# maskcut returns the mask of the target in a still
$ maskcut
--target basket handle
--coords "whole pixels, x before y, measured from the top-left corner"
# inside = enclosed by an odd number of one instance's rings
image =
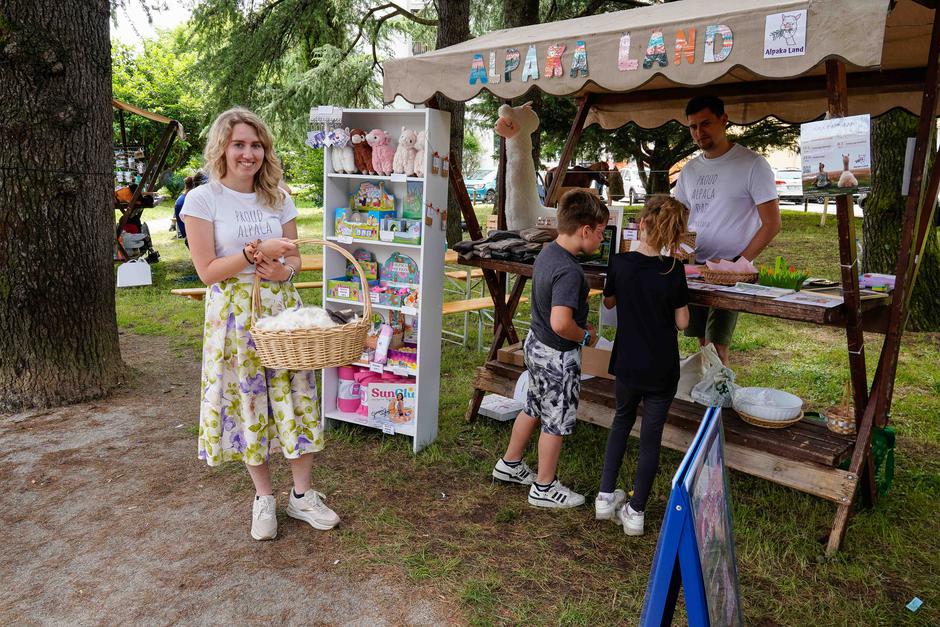
[[[360,294],[363,302],[363,319],[371,320],[372,315],[371,298],[368,291],[368,281],[363,269],[356,258],[343,247],[331,242],[314,238],[302,238],[290,241],[298,247],[302,244],[318,244],[332,249],[338,252],[351,262],[359,275],[362,287]],[[256,321],[260,308],[260,289],[261,277],[255,273],[252,292],[251,315],[252,327]]]

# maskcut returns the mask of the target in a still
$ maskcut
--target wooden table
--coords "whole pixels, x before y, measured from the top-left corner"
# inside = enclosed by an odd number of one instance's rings
[[[723,413],[727,444],[726,456],[729,467],[842,504],[851,502],[858,476],[837,467],[852,455],[856,438],[832,433],[823,426],[802,421],[785,429],[765,429],[746,424],[733,410],[725,409]],[[494,300],[495,319],[494,340],[484,365],[477,368],[473,394],[466,415],[467,421],[475,418],[484,394],[489,392],[512,397],[516,380],[525,368],[499,361],[496,356],[505,343],[516,344],[519,340],[513,322],[526,282],[532,275],[532,264],[498,260],[460,257],[460,263],[498,273],[502,272],[516,275],[508,298]],[[846,327],[847,319],[843,306],[828,309],[804,304],[775,302],[771,299],[725,292],[690,290],[690,303],[816,324]],[[580,420],[610,427],[615,406],[613,381],[597,378],[582,382],[578,416]],[[676,400],[672,405],[663,438],[664,446],[684,451],[693,439],[704,412],[703,406]],[[863,317],[883,332],[890,297],[886,295],[862,302]],[[602,288],[606,277],[602,269],[586,269],[585,274],[590,288]]]

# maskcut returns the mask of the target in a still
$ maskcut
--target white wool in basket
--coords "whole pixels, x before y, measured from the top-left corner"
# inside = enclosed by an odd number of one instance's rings
[[[283,311],[277,315],[260,319],[254,325],[257,329],[265,331],[285,331],[316,328],[326,328],[338,326],[324,309],[320,307],[304,307],[299,309]]]

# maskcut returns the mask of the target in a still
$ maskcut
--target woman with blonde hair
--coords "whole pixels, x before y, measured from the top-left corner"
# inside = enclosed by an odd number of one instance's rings
[[[287,509],[287,515],[305,521],[318,529],[330,529],[340,521],[336,514],[324,504],[323,495],[309,487],[313,453],[323,449],[323,424],[318,412],[315,373],[265,369],[260,363],[248,330],[251,314],[251,289],[255,275],[261,276],[261,316],[301,306],[300,298],[291,281],[301,265],[298,250],[289,240],[297,238],[297,210],[289,195],[279,187],[283,171],[273,148],[272,134],[262,120],[248,110],[236,107],[219,115],[210,129],[204,153],[205,167],[211,181],[190,191],[181,214],[185,222],[193,264],[206,287],[198,456],[213,467],[227,461],[244,461],[256,491],[252,515],[251,536],[258,540],[273,539],[277,534],[276,505],[268,464],[271,453],[280,450],[289,461],[294,481]]]

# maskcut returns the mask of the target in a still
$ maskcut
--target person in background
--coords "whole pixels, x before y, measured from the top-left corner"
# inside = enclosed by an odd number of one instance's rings
[[[727,136],[728,119],[723,101],[713,96],[696,96],[689,101],[685,111],[692,139],[703,152],[683,166],[674,189],[674,197],[690,210],[688,229],[697,233],[695,257],[697,263],[718,259],[754,261],[781,229],[781,220],[774,173],[765,158],[741,145],[731,143]],[[692,305],[690,309],[691,320],[685,335],[698,338],[701,347],[713,342],[723,364],[728,365],[731,339],[737,322],[738,312]]]
[[[192,176],[187,176],[184,180],[184,187],[183,191],[176,200],[174,208],[175,226],[176,224],[177,237],[186,240],[185,222],[180,217],[180,213],[184,205],[186,195],[194,186],[194,180]]]

